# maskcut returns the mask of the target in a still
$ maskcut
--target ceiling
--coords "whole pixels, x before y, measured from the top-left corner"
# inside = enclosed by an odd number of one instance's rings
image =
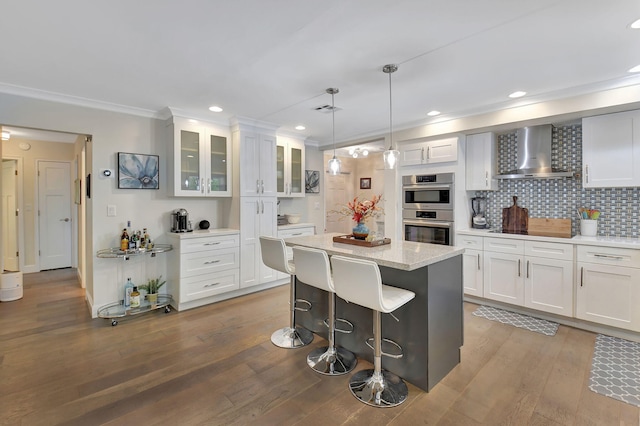
[[[90,2],[83,0],[61,0],[54,2],[40,1],[35,14],[33,2],[13,1],[3,4],[3,35],[0,45],[0,91],[42,97],[153,116],[168,107],[190,116],[225,123],[236,114],[275,124],[283,131],[300,134],[323,145],[332,146],[332,112],[318,112],[315,108],[332,104],[326,89],[335,86],[341,91],[335,95],[335,140],[339,142],[383,135],[389,131],[389,76],[381,71],[384,64],[397,63],[400,69],[392,75],[393,130],[536,102],[640,83],[640,75],[626,72],[640,63],[640,30],[629,29],[630,23],[640,17],[639,0],[454,0],[334,0],[312,1],[288,0],[185,0],[180,2],[157,0]],[[516,101],[506,96],[518,89],[528,93]],[[223,113],[208,112],[210,105],[221,105]],[[431,109],[443,112],[438,118],[426,117]],[[294,131],[297,124],[305,124],[306,130]]]

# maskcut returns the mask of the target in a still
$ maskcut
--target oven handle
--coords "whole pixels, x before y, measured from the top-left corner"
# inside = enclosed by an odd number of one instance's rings
[[[446,228],[452,228],[453,226],[453,222],[441,222],[419,221],[415,221],[405,220],[402,222],[406,225],[425,226],[431,227]]]
[[[451,190],[453,185],[449,184],[417,184],[415,185],[407,185],[403,186],[403,191],[410,190],[424,189],[431,190]]]

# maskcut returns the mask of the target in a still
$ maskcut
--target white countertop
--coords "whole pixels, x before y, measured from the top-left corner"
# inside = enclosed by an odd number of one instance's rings
[[[464,248],[432,244],[403,241],[393,241],[389,244],[373,247],[367,247],[333,242],[333,237],[343,235],[339,233],[330,233],[317,235],[286,238],[285,241],[288,246],[293,246],[297,245],[325,250],[330,255],[341,255],[375,261],[379,265],[397,269],[410,271],[460,255],[464,252]]]
[[[558,243],[564,243],[578,245],[586,245],[610,247],[623,248],[640,249],[640,239],[636,238],[625,238],[609,236],[586,237],[581,235],[577,235],[572,238],[565,238],[512,234],[496,232],[492,232],[488,229],[484,230],[480,229],[465,229],[456,231],[457,234],[464,235],[474,235],[476,236],[538,241],[544,241]]]
[[[235,229],[225,228],[215,228],[217,229],[199,230],[195,230],[191,232],[178,233],[170,232],[167,233],[167,236],[171,238],[183,239],[198,238],[208,236],[219,236],[226,235],[239,234],[239,230]]]

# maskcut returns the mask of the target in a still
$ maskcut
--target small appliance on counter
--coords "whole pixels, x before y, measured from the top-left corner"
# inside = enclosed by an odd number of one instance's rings
[[[486,219],[486,198],[482,197],[472,197],[471,200],[471,205],[473,214],[472,217],[472,228],[479,229],[486,229],[490,227]]]
[[[288,221],[285,215],[278,215],[277,218],[277,226],[284,225],[288,224]]]
[[[177,233],[192,232],[192,228],[188,213],[186,210],[181,208],[175,210],[171,213],[172,219],[171,232]]]

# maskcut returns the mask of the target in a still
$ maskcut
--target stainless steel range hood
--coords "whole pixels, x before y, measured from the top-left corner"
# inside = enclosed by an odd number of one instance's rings
[[[537,178],[559,178],[572,177],[573,173],[566,171],[551,168],[551,151],[552,129],[552,125],[539,125],[541,126],[525,127],[517,130],[517,169],[501,174],[495,176],[495,178],[500,179]]]

